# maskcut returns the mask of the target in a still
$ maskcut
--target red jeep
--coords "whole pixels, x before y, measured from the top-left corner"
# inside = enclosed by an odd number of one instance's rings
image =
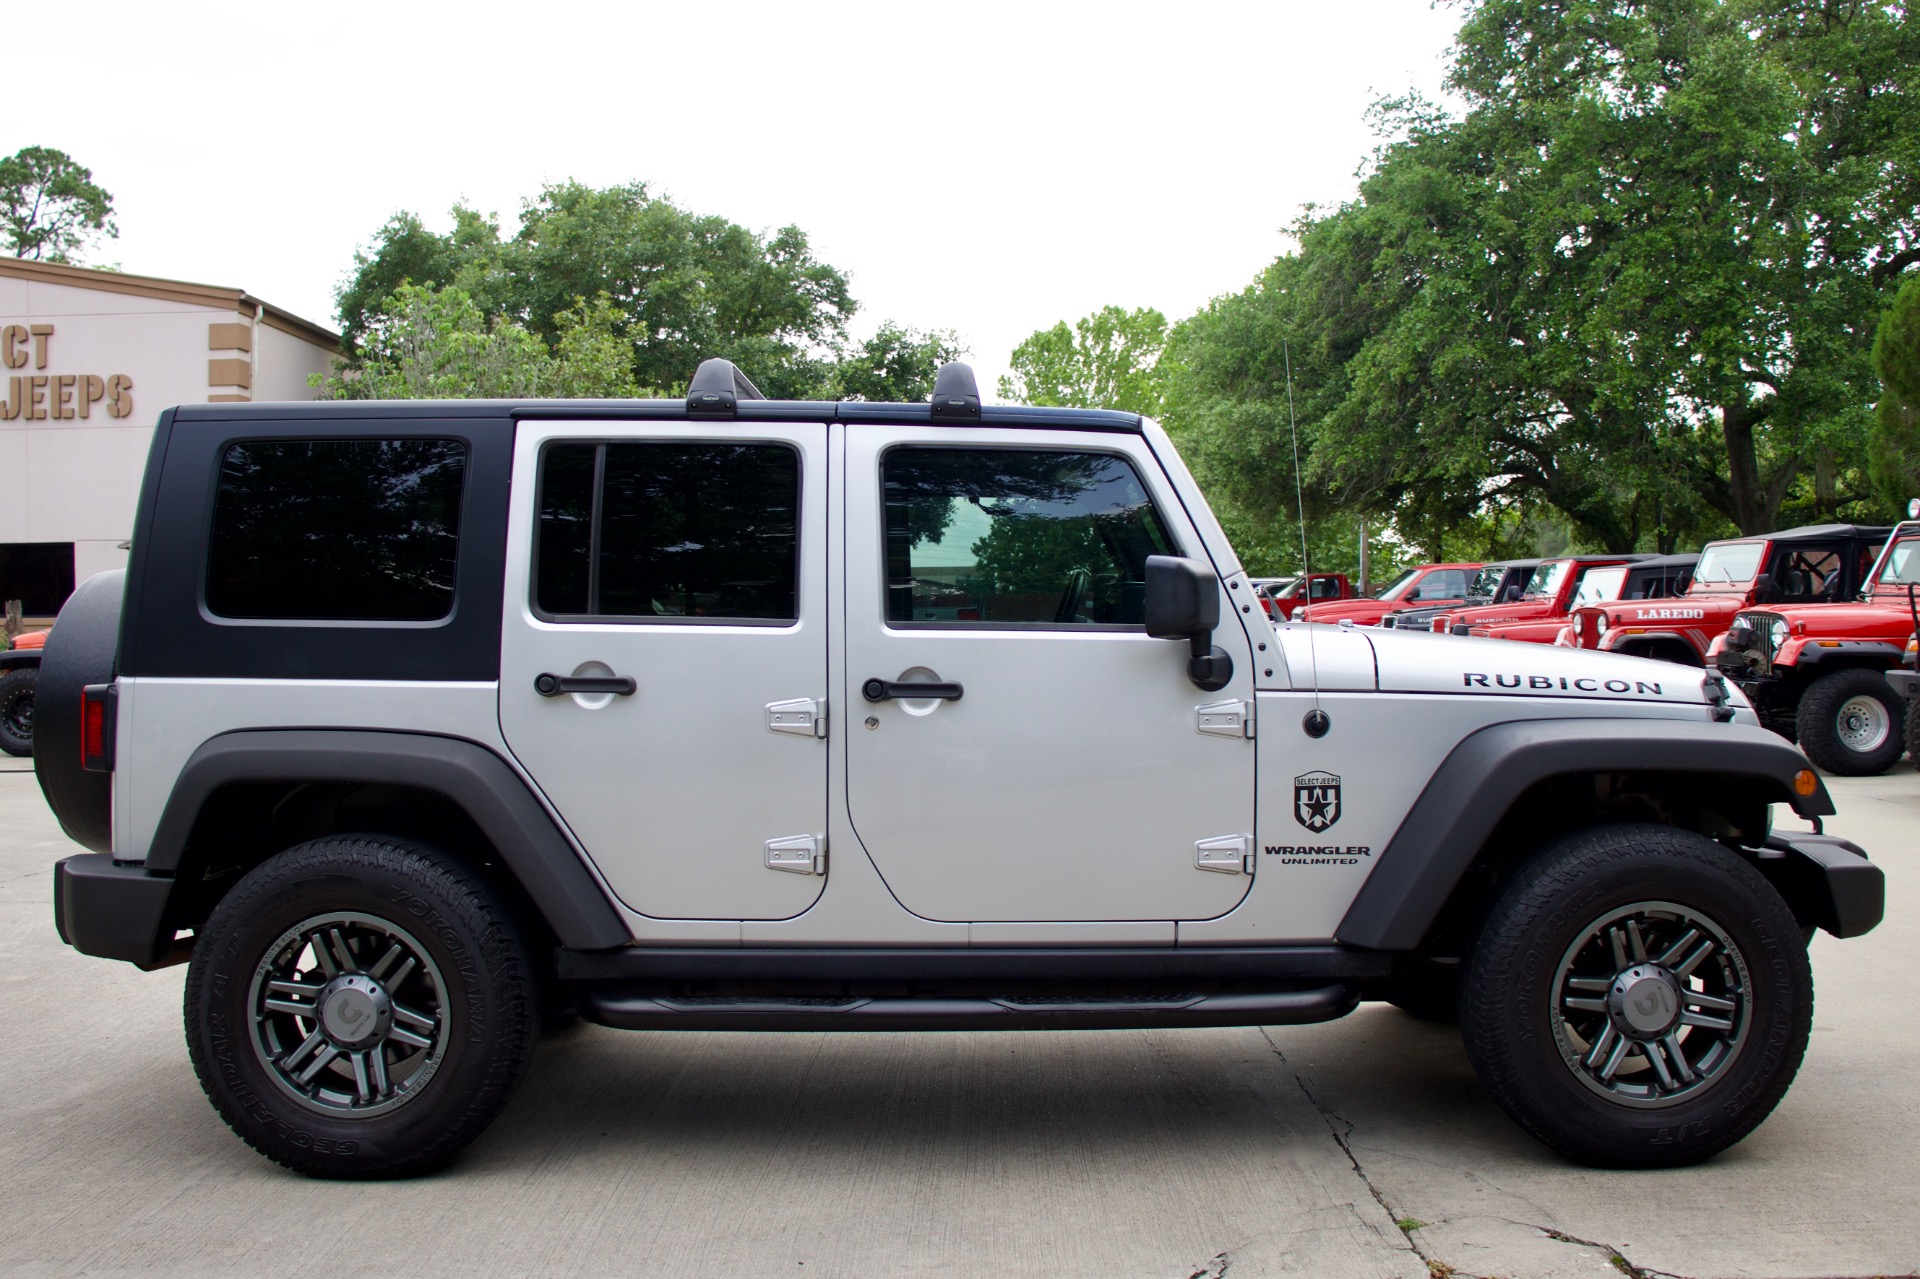
[[[1545,637],[1549,643],[1573,605],[1576,592],[1588,573],[1595,569],[1652,558],[1646,555],[1615,554],[1542,559],[1514,598],[1442,614],[1434,618],[1430,628],[1437,633],[1470,634],[1475,626],[1492,626],[1528,622],[1553,622],[1553,628]]]
[[[1291,619],[1295,613],[1313,604],[1354,599],[1358,594],[1346,575],[1338,573],[1314,573],[1309,576],[1272,579],[1253,579],[1252,583],[1256,596],[1271,619],[1277,622]]]
[[[1388,614],[1409,608],[1451,605],[1464,602],[1469,586],[1481,563],[1442,563],[1419,566],[1408,570],[1383,589],[1371,596],[1311,604],[1296,614],[1294,620],[1331,623],[1347,620],[1359,625],[1377,625]]]
[[[1686,595],[1671,601],[1625,601],[1577,609],[1572,622],[1572,645],[1703,666],[1712,640],[1726,630],[1740,610],[1763,604],[1835,602],[1853,598],[1862,587],[1870,564],[1891,530],[1885,526],[1825,525],[1796,528],[1762,536],[1713,542],[1704,548]]]
[[[1910,639],[1920,630],[1920,521],[1909,521],[1893,530],[1856,601],[1789,605],[1741,611],[1709,650],[1713,664],[1743,689],[1768,727],[1798,742],[1811,760],[1831,772],[1854,776],[1881,774],[1906,751],[1904,728],[1907,707],[1886,676],[1898,670]]]
[[[1685,592],[1699,555],[1689,554],[1657,557],[1589,569],[1576,585],[1569,610],[1619,600],[1669,599]],[[1571,645],[1569,621],[1563,614],[1541,618],[1503,623],[1485,622],[1472,625],[1467,632],[1471,635],[1534,643]]]

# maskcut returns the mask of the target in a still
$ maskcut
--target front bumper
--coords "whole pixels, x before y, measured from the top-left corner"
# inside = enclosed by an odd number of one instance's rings
[[[56,863],[54,877],[54,911],[56,927],[62,941],[84,954],[127,961],[149,970],[185,959],[190,946],[175,946],[167,912],[175,881],[171,877],[152,874],[140,866],[116,863],[108,853],[75,854]]]
[[[1897,694],[1909,699],[1920,699],[1920,673],[1906,670],[1893,670],[1886,673],[1886,678]]]
[[[1759,854],[1759,867],[1802,920],[1841,938],[1860,936],[1877,926],[1884,916],[1885,892],[1884,874],[1857,845],[1835,836],[1798,834],[1769,836]]]

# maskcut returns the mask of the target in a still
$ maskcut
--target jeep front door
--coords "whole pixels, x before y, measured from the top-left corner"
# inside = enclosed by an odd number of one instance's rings
[[[1145,559],[1154,553],[1206,558],[1141,437],[970,428],[959,447],[953,430],[854,428],[847,430],[847,753],[849,810],[858,838],[900,903],[928,919],[975,922],[1198,919],[1230,911],[1249,884],[1235,849],[1252,834],[1255,743],[1219,712],[1198,715],[1200,705],[1253,701],[1250,645],[1226,590],[1215,642],[1230,652],[1236,672],[1227,688],[1204,692],[1187,679],[1188,644],[1148,637],[1142,627]]]
[[[500,685],[500,722],[506,741],[622,901],[641,914],[668,919],[778,919],[801,913],[820,895],[825,868],[826,754],[826,429],[824,424],[521,423],[517,436]]]

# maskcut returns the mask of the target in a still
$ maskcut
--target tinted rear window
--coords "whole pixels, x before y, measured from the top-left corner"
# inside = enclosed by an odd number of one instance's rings
[[[206,585],[206,605],[214,615],[239,619],[397,621],[436,621],[451,614],[467,449],[463,442],[445,439],[259,440],[231,445],[223,457],[216,498]]]

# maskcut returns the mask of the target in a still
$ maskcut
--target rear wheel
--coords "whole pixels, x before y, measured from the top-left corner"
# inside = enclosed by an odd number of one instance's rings
[[[38,671],[28,667],[14,669],[0,676],[0,752],[17,757],[30,756],[33,752],[33,718]]]
[[[1600,1168],[1680,1167],[1707,1158],[1741,1140],[1768,1116],[1794,1078],[1810,1036],[1812,1009],[1811,970],[1799,928],[1787,904],[1750,864],[1704,837],[1663,826],[1635,823],[1583,832],[1548,850],[1520,871],[1501,896],[1468,959],[1461,1023],[1469,1059],[1496,1102],[1535,1137],[1571,1159]]]
[[[425,847],[376,835],[321,839],[281,853],[248,874],[220,903],[197,939],[183,1001],[190,1054],[205,1091],[225,1121],[258,1152],[296,1171],[329,1178],[410,1176],[442,1165],[479,1134],[504,1105],[526,1070],[539,1021],[536,982],[512,918],[485,887],[455,862]]]
[[[1916,769],[1920,769],[1920,698],[1907,699],[1905,726],[1905,744],[1909,757],[1909,761]]]
[[[1832,773],[1847,776],[1868,776],[1883,773],[1899,759],[1905,748],[1901,729],[1907,709],[1880,671],[1855,668],[1832,672],[1813,681],[1800,700],[1796,721],[1799,744],[1813,762]]]

